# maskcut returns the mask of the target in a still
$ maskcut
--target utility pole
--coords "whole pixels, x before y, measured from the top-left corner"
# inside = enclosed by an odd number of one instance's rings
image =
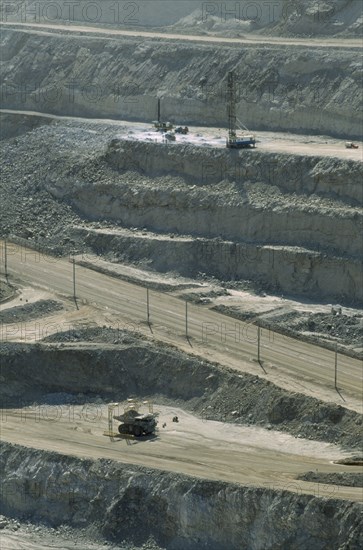
[[[188,303],[186,299],[185,304],[185,325],[186,339],[189,339],[188,330]]]
[[[147,322],[149,326],[150,324],[150,307],[149,294],[149,290],[147,287],[146,291],[147,303]]]
[[[76,268],[75,259],[74,257],[72,261],[73,265],[73,297],[76,302],[76,271],[75,266]]]
[[[260,358],[261,339],[261,329],[258,325],[257,334],[257,359],[260,364],[261,359]]]
[[[337,391],[337,375],[338,361],[338,357],[337,344],[336,342],[335,349],[335,367],[334,380],[335,388]]]
[[[7,241],[5,238],[4,243],[4,260],[5,276],[7,280],[8,278],[8,267],[7,250]]]

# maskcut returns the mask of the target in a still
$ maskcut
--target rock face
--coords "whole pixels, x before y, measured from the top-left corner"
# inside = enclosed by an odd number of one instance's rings
[[[224,483],[198,480],[193,478],[104,460],[92,461],[0,443],[2,473],[1,512],[10,515],[19,515],[56,526],[63,524],[79,527],[91,524],[109,540],[119,542],[126,539],[139,544],[145,542],[151,534],[158,543],[169,550],[234,550],[245,548],[255,550],[308,548],[312,550],[358,550],[362,543],[360,504],[274,490],[272,486],[266,488],[244,487]]]
[[[154,236],[145,237],[119,231],[86,230],[80,229],[75,231],[93,251],[99,253],[111,250],[121,261],[136,262],[147,262],[147,266],[162,272],[176,272],[188,277],[204,273],[226,280],[250,280],[273,292],[280,292],[296,295],[328,299],[343,303],[361,303],[363,299],[361,284],[361,262],[357,259],[349,259],[335,256],[329,257],[323,252],[296,247],[273,246],[237,243],[213,239],[169,238]]]
[[[125,226],[145,227],[154,232],[193,236],[193,238],[169,239],[155,235],[146,238],[124,234],[120,231],[82,231],[85,242],[98,253],[109,249],[129,261],[137,262],[147,258],[150,266],[161,271],[176,271],[186,276],[195,276],[202,271],[224,279],[246,278],[260,281],[269,286],[289,293],[326,298],[346,302],[359,302],[363,300],[360,256],[362,252],[362,213],[360,207],[362,190],[360,185],[362,166],[359,162],[276,154],[248,152],[232,157],[225,151],[202,150],[195,147],[173,147],[113,140],[101,159],[120,176],[113,181],[78,184],[62,182],[53,192],[70,202],[88,218],[114,220]]]
[[[233,68],[239,75],[238,105],[237,116],[246,125],[255,130],[276,130],[339,136],[355,139],[361,136],[360,97],[361,67],[355,50],[274,46],[218,45],[218,56],[215,55],[215,45],[158,42],[122,37],[115,39],[69,35],[41,35],[22,30],[13,30],[4,28],[1,37],[2,59],[1,68],[3,108],[10,108],[79,116],[127,118],[139,120],[152,120],[156,118],[157,107],[156,96],[162,96],[163,117],[175,122],[226,126],[226,73]]]

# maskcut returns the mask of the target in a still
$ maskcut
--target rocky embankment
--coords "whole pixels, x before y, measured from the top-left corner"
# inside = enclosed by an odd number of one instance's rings
[[[93,524],[94,531],[113,543],[128,540],[142,545],[151,535],[156,542],[169,550],[236,550],[242,548],[259,550],[308,547],[312,550],[358,550],[361,542],[361,506],[357,503],[328,499],[265,488],[243,487],[226,483],[201,480],[178,474],[174,474],[131,465],[125,465],[108,460],[89,460],[17,446],[2,442],[0,448],[2,473],[1,512],[54,526],[67,525],[80,528]]]
[[[1,37],[2,61],[0,66],[3,108],[40,111],[56,114],[141,120],[155,120],[157,113],[157,96],[162,97],[163,118],[173,122],[201,125],[226,126],[226,79],[228,71],[233,69],[238,73],[239,83],[237,117],[252,130],[270,130],[312,133],[357,139],[361,137],[362,120],[359,114],[361,75],[361,67],[355,50],[331,48],[290,47],[275,45],[267,48],[259,44],[218,45],[218,56],[215,55],[215,44],[144,40],[128,37],[81,36],[63,31],[41,34],[23,29],[2,28]]]

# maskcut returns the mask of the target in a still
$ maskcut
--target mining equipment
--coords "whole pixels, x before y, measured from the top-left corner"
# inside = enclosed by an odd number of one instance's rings
[[[175,133],[184,134],[182,135],[187,135],[189,132],[189,128],[187,126],[181,127],[183,126],[179,126],[175,128]]]
[[[140,405],[135,401],[129,399],[127,404],[124,408],[124,412],[122,414],[114,415],[115,408],[119,409],[121,403],[111,403],[108,408],[108,415],[109,431],[104,434],[113,437],[118,435],[139,437],[147,435],[155,435],[156,428],[158,423],[157,419],[158,413],[154,413],[152,407],[149,402],[144,402],[144,405],[149,405],[149,413],[140,413]],[[120,423],[118,427],[118,434],[113,432],[113,420],[117,420]]]
[[[166,141],[176,141],[176,136],[174,131],[166,131],[163,136]]]
[[[359,147],[358,145],[352,142],[346,142],[345,145],[346,148],[351,149],[358,149]]]
[[[122,414],[118,416],[114,416],[114,419],[119,421],[122,423],[118,426],[118,430],[120,434],[130,434],[139,437],[143,435],[150,435],[155,434],[155,430],[157,425],[157,421],[154,414],[140,414],[137,410],[131,409],[126,411]]]
[[[255,135],[249,133],[248,129],[245,127],[243,133],[237,136],[237,127],[236,104],[236,80],[235,71],[228,72],[227,89],[227,101],[228,123],[228,136],[226,144],[227,148],[236,149],[251,148],[256,146],[256,140]]]
[[[156,130],[157,131],[164,132],[162,133],[167,132],[173,129],[173,125],[169,122],[165,122],[161,121],[161,100],[162,99],[158,98],[158,119],[155,121],[153,121],[153,124]]]

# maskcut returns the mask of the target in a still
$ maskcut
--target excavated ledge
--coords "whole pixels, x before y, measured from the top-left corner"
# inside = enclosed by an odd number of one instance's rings
[[[202,272],[226,281],[248,279],[260,284],[273,292],[304,296],[333,301],[344,304],[351,303],[357,305],[363,302],[363,290],[361,284],[361,263],[358,259],[335,256],[327,256],[324,252],[297,247],[275,246],[189,237],[180,238],[164,235],[133,233],[120,230],[97,230],[76,228],[74,234],[81,237],[94,253],[101,254],[112,253],[118,260],[135,263],[146,262],[149,268],[162,272],[175,272],[186,277],[195,277]]]
[[[80,528],[93,524],[95,530],[114,543],[126,540],[141,544],[152,535],[157,543],[170,550],[237,550],[244,548],[259,550],[294,548],[341,550],[359,549],[361,538],[361,504],[277,490],[269,484],[266,488],[245,487],[219,482],[200,480],[183,475],[164,472],[136,466],[120,464],[110,460],[90,460],[8,444],[1,442],[0,451],[2,473],[1,513],[38,522],[46,522],[55,527],[64,524]]]
[[[319,145],[316,145],[316,156],[304,156],[303,154],[277,153],[258,150],[245,150],[241,152],[222,149],[205,148],[181,144],[169,146],[147,142],[138,142],[118,137],[109,142],[103,158],[112,167],[122,173],[126,171],[138,171],[150,177],[159,177],[165,175],[182,176],[186,184],[201,187],[205,185],[211,186],[222,181],[234,182],[238,184],[263,182],[273,188],[277,188],[283,193],[293,193],[301,197],[313,195],[337,199],[351,206],[362,206],[363,192],[361,182],[363,175],[363,167],[359,156],[354,160],[319,156]]]

